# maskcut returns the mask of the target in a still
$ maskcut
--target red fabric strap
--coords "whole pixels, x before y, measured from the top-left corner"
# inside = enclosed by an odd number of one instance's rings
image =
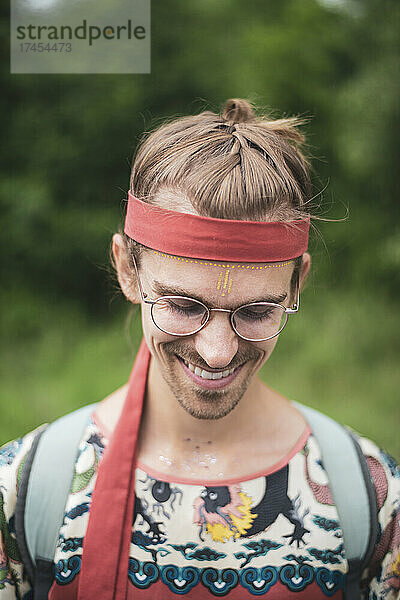
[[[78,600],[125,600],[127,595],[129,553],[134,511],[134,469],[137,440],[145,393],[150,353],[143,338],[130,378],[127,397],[115,431],[100,463],[90,509],[88,526],[84,540],[81,571],[79,577]]]
[[[124,231],[128,236],[147,247],[172,255],[195,258],[243,262],[272,262],[290,260],[302,255],[307,249],[310,223],[310,218],[287,222],[264,222],[217,219],[167,210],[142,201],[135,197],[129,192]]]

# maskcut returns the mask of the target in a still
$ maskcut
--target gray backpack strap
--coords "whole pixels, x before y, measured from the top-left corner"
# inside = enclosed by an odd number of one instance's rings
[[[33,461],[40,438],[48,426],[46,423],[37,431],[30,448],[24,460],[21,474],[18,482],[15,515],[15,530],[18,548],[24,568],[24,572],[27,576],[32,586],[35,578],[35,566],[28,551],[25,530],[25,506],[30,473]]]
[[[313,409],[294,402],[295,406],[300,410],[308,422],[321,450],[323,465],[328,475],[329,483],[338,514],[343,536],[345,554],[349,567],[349,571],[346,577],[344,596],[346,600],[357,600],[361,599],[360,582],[362,571],[370,559],[377,540],[378,528],[376,494],[366,460],[356,439],[348,430],[329,417]]]
[[[65,506],[71,486],[79,445],[90,416],[97,405],[93,404],[84,407],[57,420],[39,432],[25,461],[19,486],[16,515],[16,531],[22,557],[27,557],[24,563],[33,585],[35,600],[47,599],[47,595],[54,577],[53,564],[59,534],[64,518]]]

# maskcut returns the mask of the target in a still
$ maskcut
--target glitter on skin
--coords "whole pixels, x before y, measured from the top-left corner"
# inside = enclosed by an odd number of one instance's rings
[[[178,460],[171,454],[171,449],[166,447],[159,453],[158,458],[159,462],[165,467],[166,466],[174,468],[178,467],[179,463],[182,471],[186,471],[188,474],[196,472],[199,467],[208,470],[217,463],[217,457],[209,452],[199,452],[200,446],[196,446],[194,450],[185,451],[180,461]],[[204,442],[206,445],[208,442]]]

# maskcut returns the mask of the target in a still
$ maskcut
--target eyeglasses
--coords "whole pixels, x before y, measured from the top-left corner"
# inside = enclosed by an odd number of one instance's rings
[[[167,334],[181,337],[195,334],[205,327],[210,320],[212,312],[225,312],[229,314],[232,328],[239,337],[247,341],[258,342],[268,340],[279,335],[286,325],[289,315],[297,313],[299,309],[299,282],[297,282],[297,298],[293,307],[289,308],[277,303],[265,302],[256,302],[245,304],[235,309],[211,308],[200,301],[189,297],[172,295],[162,296],[155,300],[150,300],[142,287],[135,258],[133,259],[142,301],[147,304],[151,305],[151,318],[158,329]]]

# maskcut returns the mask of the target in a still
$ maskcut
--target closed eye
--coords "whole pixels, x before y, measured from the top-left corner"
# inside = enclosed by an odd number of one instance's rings
[[[187,316],[197,317],[205,313],[205,307],[198,303],[194,301],[188,299],[177,297],[171,297],[169,298],[160,298],[157,302],[158,308],[164,308],[170,310],[172,313]]]
[[[249,321],[260,321],[277,317],[277,313],[281,314],[282,308],[271,305],[263,304],[253,304],[240,308],[235,314],[235,318],[237,318]]]

